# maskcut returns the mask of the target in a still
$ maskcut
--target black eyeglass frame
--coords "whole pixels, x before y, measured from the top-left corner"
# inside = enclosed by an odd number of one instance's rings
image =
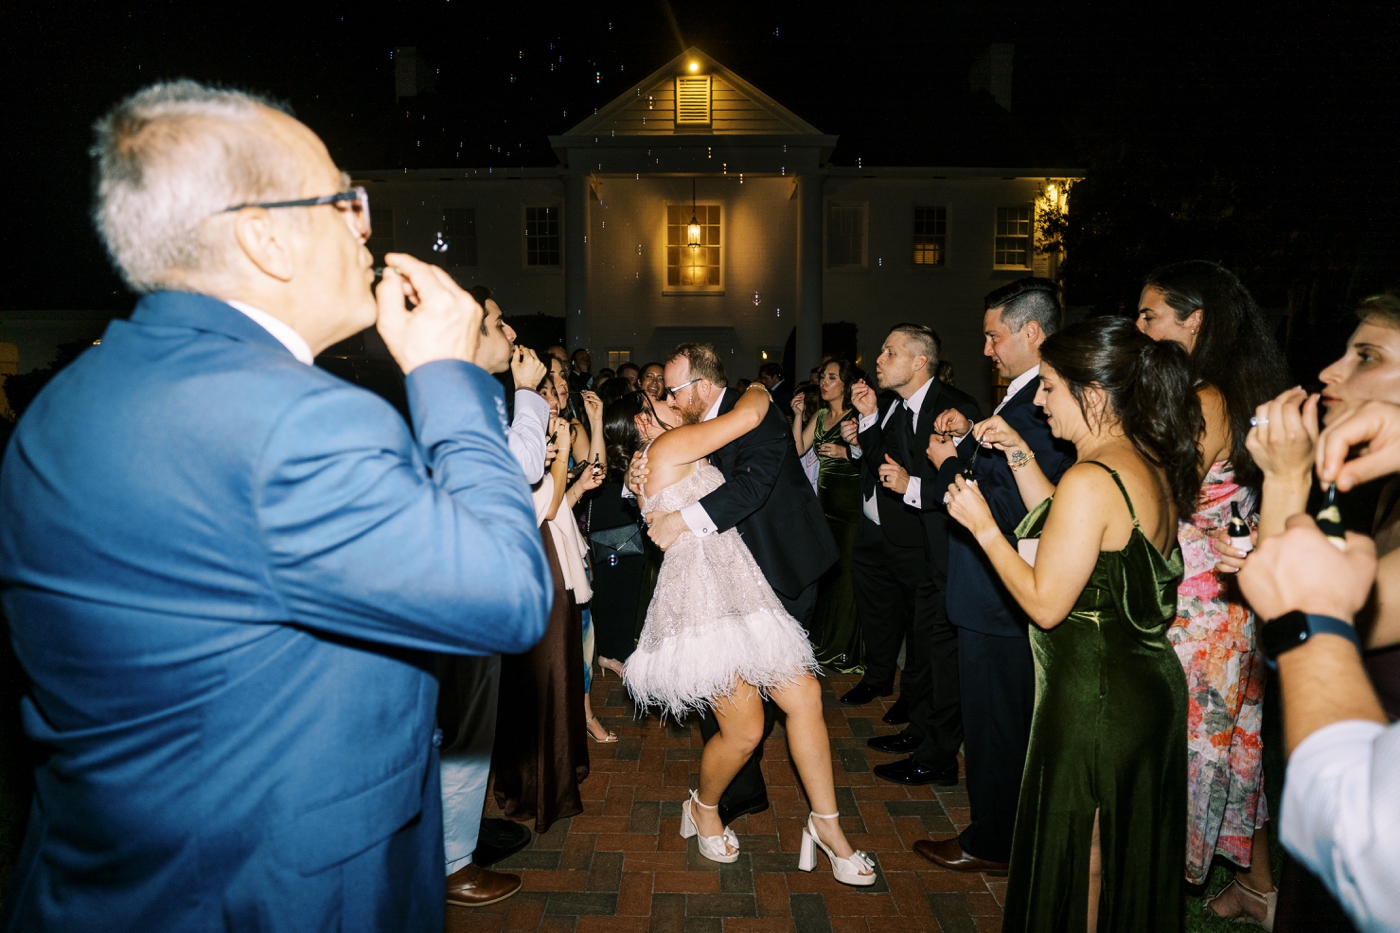
[[[346,191],[320,197],[276,202],[254,203],[246,203],[226,208],[223,212],[235,212],[249,208],[258,208],[267,209],[325,205],[349,201],[356,201],[361,205],[364,235],[367,240],[372,234],[372,227],[368,192],[363,186],[354,186]]]

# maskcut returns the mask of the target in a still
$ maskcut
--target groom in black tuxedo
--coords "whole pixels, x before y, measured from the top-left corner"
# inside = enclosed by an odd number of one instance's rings
[[[709,535],[736,528],[787,612],[809,629],[815,604],[817,580],[838,558],[839,552],[820,503],[802,469],[785,412],[773,404],[758,427],[712,454],[708,460],[725,475],[725,484],[697,502],[678,511],[651,515],[650,537],[665,550],[683,534]],[[689,343],[678,346],[664,366],[665,381],[675,410],[686,423],[700,423],[732,410],[740,395],[728,387],[723,367],[712,345]],[[761,742],[721,797],[719,816],[726,825],[739,816],[767,809],[768,802],[760,765],[764,748]],[[701,715],[701,732],[706,741],[719,731],[713,715]],[[776,705],[765,700],[764,740],[772,732]]]

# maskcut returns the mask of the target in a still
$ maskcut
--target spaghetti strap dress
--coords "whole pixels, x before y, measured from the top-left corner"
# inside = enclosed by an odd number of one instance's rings
[[[1142,533],[1133,505],[1116,471],[1097,463],[1110,473],[1123,495],[1133,520],[1133,531],[1123,550],[1101,552],[1090,579],[1064,622],[1049,630],[1030,628],[1036,675],[1036,702],[1014,833],[1003,929],[1007,931],[1082,931],[1087,923],[1089,867],[1095,812],[1099,815],[1102,882],[1098,931],[1181,931],[1184,927],[1182,856],[1187,838],[1187,699],[1185,674],[1165,633],[1176,617],[1177,583],[1184,569],[1179,543],[1167,558]],[[1016,531],[1019,538],[1039,538],[1053,500],[1048,499],[1027,515]]]

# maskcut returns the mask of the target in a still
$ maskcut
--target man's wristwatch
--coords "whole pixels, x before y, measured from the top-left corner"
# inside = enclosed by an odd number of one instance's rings
[[[1305,643],[1314,635],[1323,633],[1338,635],[1351,641],[1360,653],[1362,646],[1354,626],[1343,620],[1331,617],[1292,611],[1264,625],[1259,637],[1259,646],[1270,669],[1276,669],[1278,656]]]

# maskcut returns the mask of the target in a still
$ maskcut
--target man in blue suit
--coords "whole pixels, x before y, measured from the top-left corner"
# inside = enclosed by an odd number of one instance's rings
[[[915,851],[933,863],[952,871],[1006,872],[1034,705],[1035,675],[1028,634],[1029,619],[1006,590],[975,538],[957,523],[949,522],[947,613],[957,632],[966,775],[972,822],[957,838],[915,842]],[[989,293],[984,318],[985,354],[993,359],[999,374],[1011,382],[996,413],[1023,437],[1047,478],[1054,484],[1075,460],[1074,447],[1053,437],[1043,411],[1033,403],[1039,386],[1040,345],[1059,328],[1061,309],[1053,281],[1027,277]],[[1017,488],[1013,470],[1002,453],[982,449],[973,468],[976,482],[1008,540],[1028,510]],[[927,453],[939,473],[934,486],[942,493],[970,463],[976,439],[970,437],[973,424],[952,408],[939,417]]]
[[[48,384],[17,428],[0,475],[0,579],[15,650],[33,685],[22,706],[26,731],[45,751],[25,841],[6,902],[5,930],[441,931],[445,904],[433,653],[522,652],[542,636],[552,587],[525,482],[505,443],[500,385],[473,361],[491,349],[480,306],[437,268],[394,254],[375,298],[365,193],[351,189],[316,136],[293,118],[250,96],[180,82],[143,89],[97,123],[95,221],[118,269],[142,297],[130,319],[112,322],[101,341]],[[388,404],[309,365],[315,353],[377,321],[380,332],[404,373],[414,434]]]

